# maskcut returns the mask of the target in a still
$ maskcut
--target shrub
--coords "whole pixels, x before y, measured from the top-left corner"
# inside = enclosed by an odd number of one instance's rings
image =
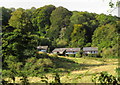
[[[103,58],[119,58],[118,55],[118,46],[111,48],[103,48],[102,51],[101,56],[102,54]]]
[[[77,52],[75,56],[75,57],[79,58],[82,57],[82,52]]]
[[[51,80],[50,85],[62,85],[60,79],[60,75],[57,73],[55,73],[54,76],[54,81],[52,81]],[[41,77],[42,80],[41,81],[46,83],[46,85],[48,85],[49,81],[48,83],[48,77],[46,77],[45,75]]]
[[[53,61],[52,63],[51,59],[47,58],[39,58],[41,59],[33,58],[34,57],[27,59],[25,65],[24,64],[24,69],[23,70],[28,72],[25,74],[32,76],[39,76],[37,75],[45,72],[49,72],[51,68],[55,67],[54,66]]]
[[[120,78],[120,68],[116,68],[116,72],[118,73],[119,80]]]
[[[53,67],[53,62],[49,59],[43,59],[43,61],[42,62],[45,67]]]
[[[2,79],[1,83],[3,84],[1,85],[8,85],[8,81],[7,81],[3,79]]]
[[[118,85],[119,80],[117,79],[119,78],[114,77],[114,76],[109,74],[105,71],[104,71],[99,74],[101,75],[97,75],[95,74],[92,79],[92,82],[97,83],[99,83],[103,85],[110,85],[108,84],[113,85],[111,84],[115,85]]]
[[[22,85],[31,85],[29,83],[28,76],[27,78],[26,74],[22,73],[24,74],[21,74],[22,78],[20,80]]]
[[[69,57],[75,57],[75,54],[69,54]]]
[[[25,60],[27,61],[25,62],[30,63],[35,63],[37,59],[36,57],[32,57]]]
[[[39,52],[36,57],[39,58],[45,58],[50,57],[46,54],[48,53],[43,52]]]

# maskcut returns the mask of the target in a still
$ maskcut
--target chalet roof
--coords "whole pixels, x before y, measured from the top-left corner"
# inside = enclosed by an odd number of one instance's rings
[[[47,50],[48,48],[48,46],[37,46],[37,49],[43,49]]]
[[[98,51],[98,47],[83,47],[83,51]]]
[[[56,52],[63,53],[64,51],[69,52],[76,52],[80,51],[80,48],[56,48],[51,52]]]
[[[62,54],[66,49],[64,48],[56,48],[51,52],[58,52]]]

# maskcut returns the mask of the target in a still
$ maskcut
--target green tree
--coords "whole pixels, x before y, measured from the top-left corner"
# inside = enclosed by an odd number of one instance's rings
[[[46,35],[48,28],[49,30],[50,24],[51,26],[50,17],[52,12],[55,8],[55,6],[51,5],[46,5],[46,6],[36,9],[33,13],[32,18],[32,22],[35,29],[37,29],[38,34],[43,35],[41,36],[45,36],[45,33]]]
[[[50,18],[51,24],[50,28],[48,32],[48,37],[53,40],[59,37],[60,33],[60,30],[63,28],[67,27],[69,24],[70,20],[69,19],[72,14],[70,11],[65,8],[61,7],[59,7],[55,9],[52,13]]]
[[[0,7],[0,13],[3,13],[1,15],[3,16],[0,16],[0,20],[3,26],[4,26],[8,25],[8,20],[9,20],[11,16],[12,10],[9,9],[4,7]]]
[[[112,24],[116,23],[116,22],[118,18],[116,17],[114,17],[111,15],[100,14],[100,15],[95,16],[97,21],[99,22],[99,26],[106,25],[104,24],[112,23]]]
[[[118,47],[118,37],[119,39],[118,34],[117,28],[118,29],[115,24],[107,24],[105,25],[104,25],[100,27],[99,27],[96,29],[92,38],[92,46],[98,46],[99,50],[100,52],[101,50],[101,55],[105,57],[109,57],[112,56],[110,57],[114,56],[112,57],[116,56],[117,58],[118,52],[117,53],[118,48],[117,45]],[[110,53],[112,54],[109,54]]]
[[[57,39],[56,41],[57,47],[66,47],[68,45],[68,41],[65,39]]]
[[[69,37],[74,29],[73,29],[75,24],[83,24],[84,25],[84,29],[86,29],[86,37],[87,35],[86,40],[87,43],[91,43],[92,42],[92,38],[91,40],[94,31],[98,26],[98,21],[97,23],[95,16],[97,15],[95,13],[81,12],[74,11],[72,17],[71,15],[70,21],[71,21],[68,29],[66,29],[65,36],[65,37],[68,36],[67,38],[70,40],[70,38]]]
[[[36,48],[39,44],[40,46],[40,37],[38,35],[34,34],[34,30],[35,31],[29,18],[29,16],[27,16],[27,14],[24,9],[18,8],[20,9],[18,9],[12,13],[12,15],[9,21],[9,24],[10,26],[4,28],[4,33],[2,34],[3,38],[2,36],[3,43],[2,41],[3,45],[2,46],[3,50],[2,48],[3,54],[3,68],[15,70],[16,69],[12,69],[12,67],[8,67],[15,64],[18,64],[16,63],[19,62],[23,62],[26,58],[35,56],[36,54],[36,50],[37,52]],[[16,57],[15,58],[16,62],[14,63],[15,62],[10,60],[13,58]],[[12,29],[10,28],[14,28],[13,29],[9,31],[8,29]],[[12,27],[10,27],[11,25]],[[12,64],[13,62],[14,64]],[[22,58],[23,57],[25,58]]]
[[[85,33],[86,35],[86,30],[82,24],[75,24],[74,27],[74,29],[71,35],[71,38],[70,45],[68,46],[73,47],[83,47],[84,46],[86,42],[86,38]]]
[[[24,11],[28,14],[27,15],[29,18],[30,19],[32,20],[33,12],[37,9],[35,7],[31,7],[31,9],[27,9]]]
[[[10,19],[9,20],[9,25],[15,28],[23,30],[21,31],[25,33],[29,32],[33,32],[35,30],[32,25],[31,20],[30,21],[29,17],[24,9],[20,8],[19,7],[16,11],[12,12],[12,15]]]

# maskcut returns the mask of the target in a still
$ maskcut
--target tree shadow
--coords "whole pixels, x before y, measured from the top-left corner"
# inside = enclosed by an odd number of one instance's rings
[[[89,67],[102,66],[107,64],[81,64],[69,59],[58,57],[50,57],[51,61],[54,63],[56,71],[61,72],[69,72],[79,70],[87,70],[88,68]],[[63,69],[65,70],[60,70]]]

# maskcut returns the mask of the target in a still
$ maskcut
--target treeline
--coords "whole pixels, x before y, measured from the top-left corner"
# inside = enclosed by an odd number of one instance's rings
[[[86,12],[70,11],[63,7],[56,7],[52,5],[49,5],[39,8],[32,7],[31,9],[27,9],[27,10],[21,8],[15,9],[13,8],[9,9],[2,7],[1,8],[2,12],[2,16],[1,21],[2,19],[2,24],[3,30],[2,28],[3,36],[3,48],[6,42],[11,42],[7,44],[9,45],[13,45],[12,48],[17,46],[19,46],[17,50],[15,51],[21,50],[21,48],[24,53],[24,48],[30,48],[32,51],[33,47],[35,47],[39,45],[47,45],[51,47],[78,47],[91,46],[95,46],[99,47],[99,51],[100,51],[102,56],[108,55],[106,54],[112,53],[108,56],[117,56],[118,45],[118,41],[119,27],[120,22],[118,17],[109,15],[101,14],[90,13]],[[10,54],[12,52],[6,51]]]
[[[118,42],[120,29],[120,18],[113,16],[109,15],[92,13],[86,12],[70,11],[67,9],[63,7],[56,7],[52,5],[47,5],[36,9],[34,6],[30,9],[17,8],[19,9],[12,8],[8,9],[9,8],[1,7],[0,10],[2,11],[2,15],[0,18],[0,22],[2,22],[2,51],[3,69],[7,69],[12,68],[12,64],[14,65],[16,61],[18,65],[18,66],[22,66],[21,63],[22,62],[29,58],[35,57],[37,56],[36,51],[37,53],[36,47],[39,45],[47,45],[51,48],[50,50],[57,47],[80,47],[80,48],[88,46],[94,46],[99,48],[99,52],[102,57],[107,57],[105,58],[114,57],[118,57],[118,52],[119,46]],[[22,64],[25,65],[25,63]]]

